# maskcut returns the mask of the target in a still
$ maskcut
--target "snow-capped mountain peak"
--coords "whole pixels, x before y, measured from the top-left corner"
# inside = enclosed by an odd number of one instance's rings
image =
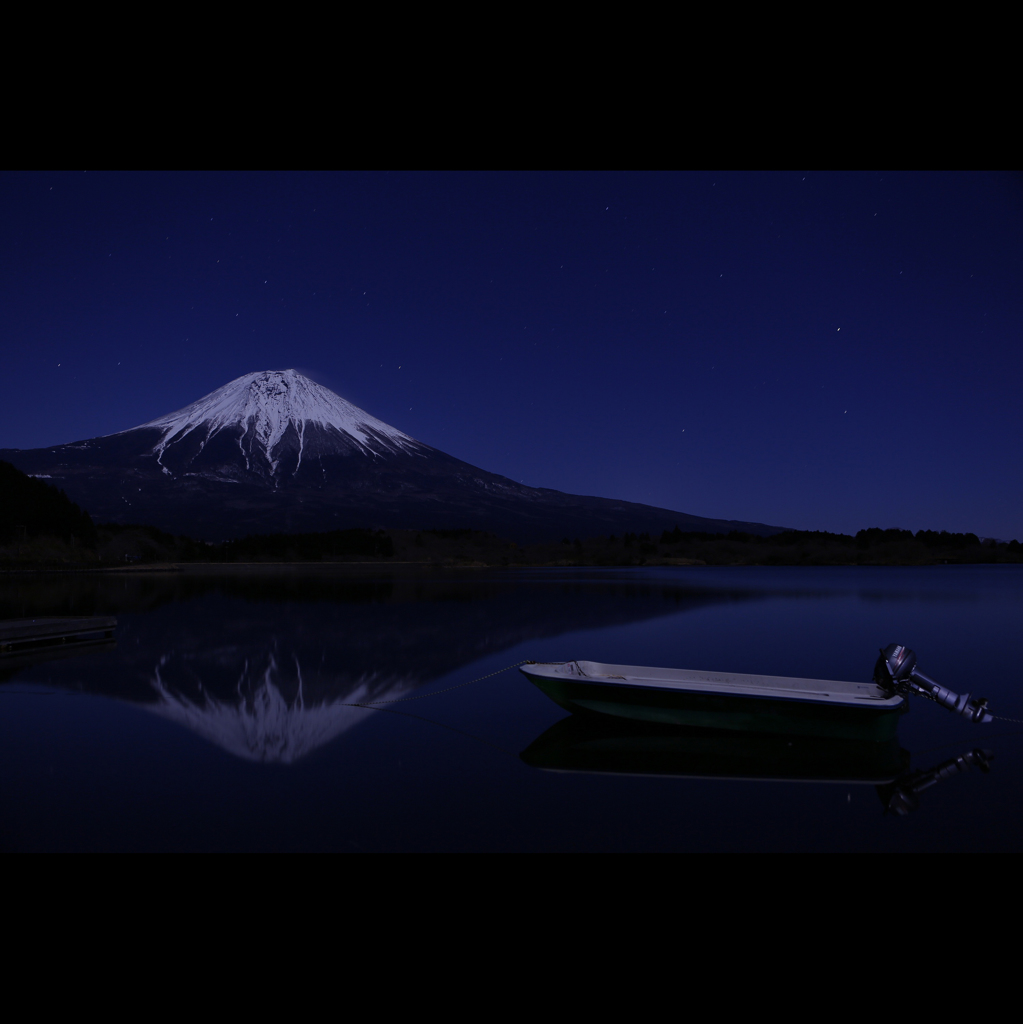
[[[634,532],[660,533],[674,528],[713,533],[737,530],[771,536],[781,529],[760,524],[710,519],[628,502],[529,487],[461,461],[390,426],[292,369],[246,374],[180,410],[116,434],[35,450],[0,450],[0,457],[25,472],[51,480],[99,522],[147,524],[169,532],[207,539],[239,538],[254,534],[323,533],[348,529],[483,530],[519,542]]]
[[[204,446],[217,434],[226,429],[240,428],[240,434],[249,439],[249,446],[262,450],[272,468],[276,469],[275,451],[291,426],[297,436],[300,460],[306,430],[309,425],[339,432],[367,453],[379,452],[381,448],[397,451],[417,447],[414,439],[350,403],[332,391],[293,370],[252,372],[236,379],[182,409],[150,421],[135,429],[159,428],[164,434],[152,451],[159,458],[167,448],[198,431]]]

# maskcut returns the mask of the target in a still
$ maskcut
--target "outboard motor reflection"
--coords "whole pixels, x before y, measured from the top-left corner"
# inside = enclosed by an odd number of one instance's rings
[[[908,772],[891,783],[877,786],[876,790],[887,813],[905,817],[920,806],[920,794],[943,780],[968,771],[972,767],[977,767],[982,773],[990,772],[990,762],[995,754],[989,750],[975,749],[958,757],[950,759],[930,769]]]

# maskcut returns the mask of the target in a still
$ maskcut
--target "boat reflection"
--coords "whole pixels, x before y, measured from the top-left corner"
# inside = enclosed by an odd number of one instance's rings
[[[909,768],[909,755],[894,739],[881,742],[741,734],[639,724],[604,716],[573,715],[560,721],[540,736],[519,756],[529,765],[546,770],[746,780],[812,781],[875,785],[893,782]]]
[[[649,725],[601,716],[576,714],[561,720],[535,740],[519,757],[529,766],[552,771],[617,774],[752,781],[811,782],[874,785],[886,812],[904,817],[919,807],[921,794],[940,782],[975,768],[988,773],[994,752],[977,748],[926,769],[910,770],[910,754],[899,746],[897,739],[879,742],[742,734]]]

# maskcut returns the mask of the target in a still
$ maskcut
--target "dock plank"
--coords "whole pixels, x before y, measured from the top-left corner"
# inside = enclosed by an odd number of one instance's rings
[[[0,653],[16,653],[31,645],[69,643],[79,643],[112,637],[117,625],[117,619],[113,616],[77,617],[42,617],[27,619],[0,620]]]

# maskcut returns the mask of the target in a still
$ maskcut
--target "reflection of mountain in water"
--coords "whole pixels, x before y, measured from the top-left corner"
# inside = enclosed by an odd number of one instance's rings
[[[36,676],[53,684],[130,701],[191,729],[237,756],[258,761],[294,762],[371,715],[371,710],[347,705],[393,699],[461,667],[533,639],[622,624],[759,595],[688,587],[674,581],[654,582],[613,575],[459,576],[440,574],[355,580],[318,573],[271,572],[250,574],[99,577],[16,583],[0,590],[0,611],[18,614],[118,614],[117,651],[38,667]],[[30,669],[17,677],[27,681],[33,677]]]
[[[334,699],[308,701],[299,658],[292,654],[292,663],[278,664],[276,656],[272,653],[255,665],[246,658],[231,698],[222,698],[204,688],[200,679],[191,671],[185,687],[174,682],[176,663],[171,655],[160,659],[151,682],[159,700],[148,709],[187,727],[236,756],[255,761],[292,763],[346,731],[372,713],[372,708],[352,706],[368,701],[395,699],[415,685],[414,679],[369,675],[358,678],[336,693]],[[197,687],[201,695],[186,692]]]

